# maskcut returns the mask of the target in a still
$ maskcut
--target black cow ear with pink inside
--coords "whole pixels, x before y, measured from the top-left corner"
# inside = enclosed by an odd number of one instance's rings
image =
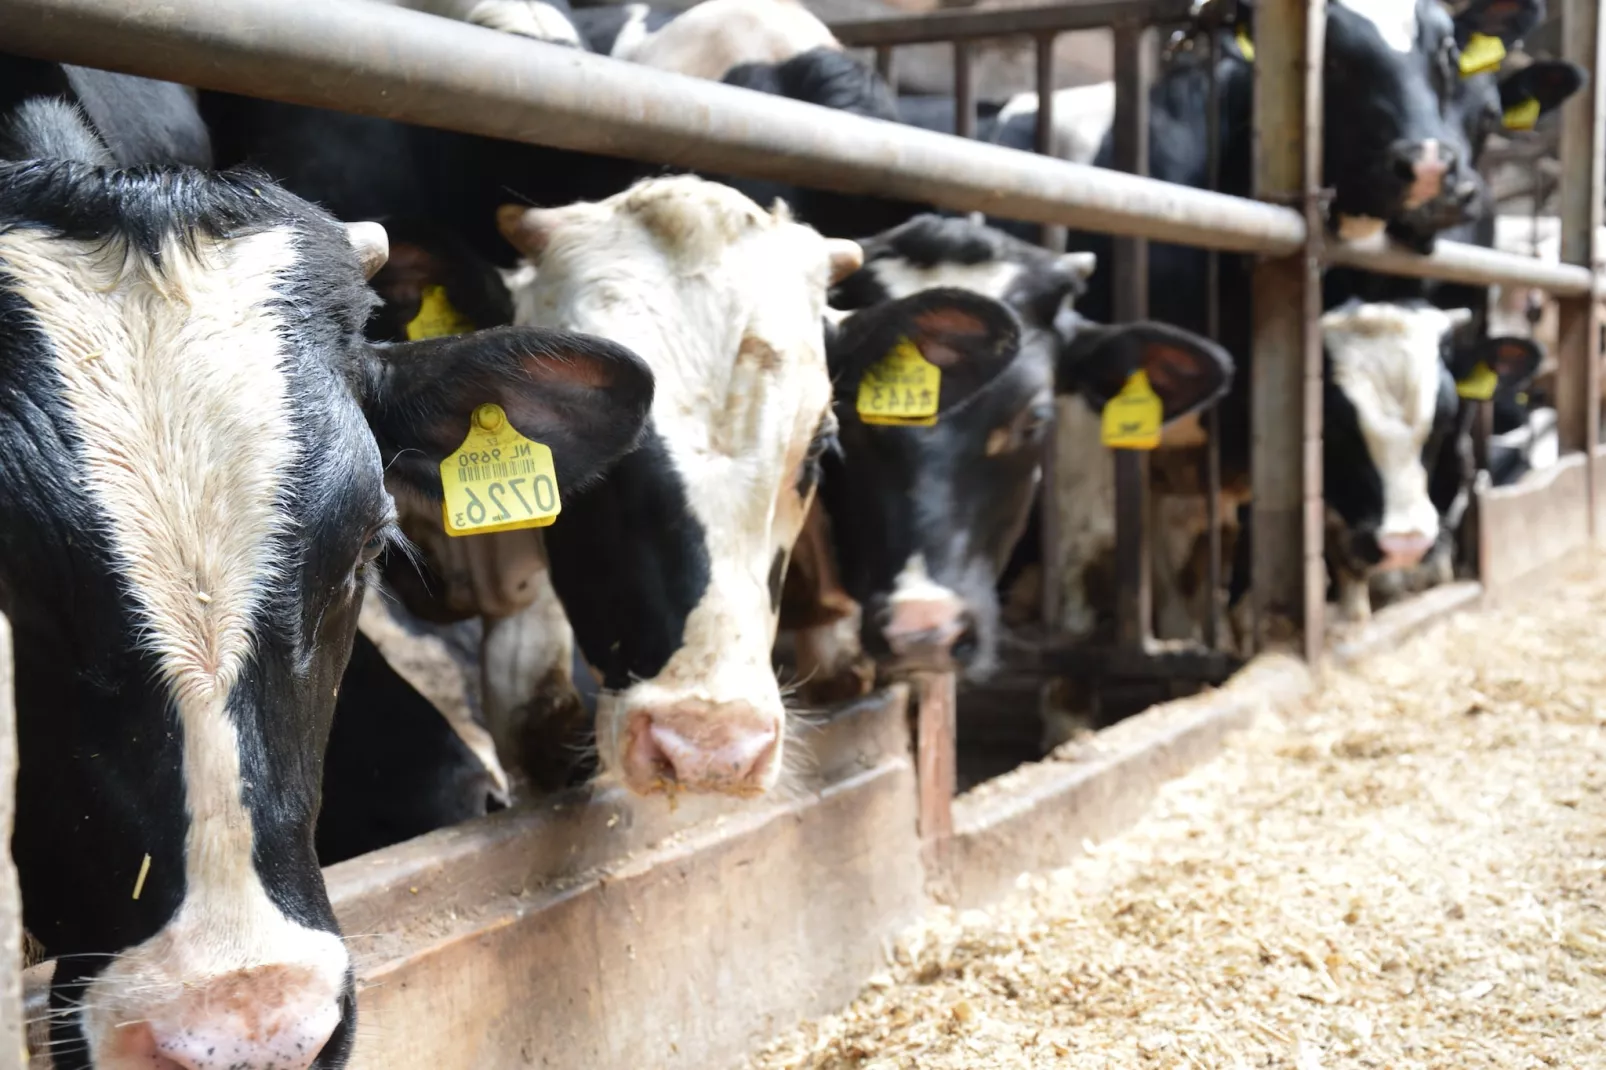
[[[1149,321],[1106,327],[1084,320],[1058,323],[1062,342],[1057,367],[1057,390],[1062,393],[1079,392],[1095,410],[1111,416],[1111,405],[1130,409],[1133,420],[1151,424],[1156,410],[1161,426],[1201,410],[1219,400],[1231,385],[1235,365],[1224,348],[1195,334],[1167,324]],[[1139,441],[1153,434],[1155,427],[1134,426],[1131,437]]]
[[[1459,348],[1454,355],[1452,373],[1456,380],[1458,395],[1469,400],[1488,400],[1498,397],[1510,397],[1528,386],[1538,373],[1545,357],[1544,347],[1531,339],[1510,336],[1480,339],[1475,345]]]
[[[827,334],[827,357],[839,402],[852,408],[860,422],[873,425],[926,427],[975,396],[1012,363],[1020,349],[1022,327],[1014,313],[1000,302],[966,290],[942,288],[923,291],[844,316]]]
[[[1541,117],[1553,111],[1587,85],[1588,73],[1576,63],[1540,59],[1502,78],[1499,83],[1500,101],[1505,127],[1509,130],[1530,130]]]

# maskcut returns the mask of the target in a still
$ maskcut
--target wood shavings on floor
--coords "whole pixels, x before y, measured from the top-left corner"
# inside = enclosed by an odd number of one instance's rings
[[[1606,570],[1606,564],[1581,569],[1530,603],[1460,615],[1348,674],[1335,674],[1305,707],[1234,737],[1221,759],[1165,787],[1146,819],[1064,871],[1022,880],[1014,896],[990,911],[939,912],[895,949],[894,962],[843,1014],[802,1025],[753,1058],[749,1070],[970,1070],[1020,1068],[1288,1068],[1292,1070],[1456,1068],[1606,1067]]]

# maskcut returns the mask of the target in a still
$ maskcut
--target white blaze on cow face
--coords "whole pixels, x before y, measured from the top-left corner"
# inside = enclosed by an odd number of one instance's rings
[[[1385,303],[1348,305],[1325,314],[1322,319],[1323,340],[1334,383],[1353,405],[1362,437],[1382,485],[1384,503],[1377,537],[1385,555],[1384,568],[1414,564],[1438,536],[1438,513],[1430,498],[1422,451],[1433,427],[1444,372],[1441,353],[1443,337],[1471,316],[1464,309],[1452,314],[1439,309]]]
[[[8,286],[29,303],[51,347],[82,454],[77,462],[104,523],[103,533],[142,622],[144,643],[158,661],[182,739],[182,773],[188,814],[183,900],[167,924],[149,940],[124,952],[89,985],[80,1014],[96,1067],[156,1066],[220,1067],[230,1039],[255,1032],[262,1044],[240,1066],[306,1066],[340,1019],[338,1001],[350,961],[338,936],[293,922],[271,901],[253,864],[253,821],[243,802],[239,737],[227,703],[252,652],[254,623],[285,564],[285,516],[279,497],[298,456],[284,370],[276,287],[296,255],[291,234],[276,230],[227,241],[198,239],[193,251],[171,240],[163,250],[161,272],[119,242],[74,242],[28,229],[0,235]]]
[[[848,243],[832,243],[790,219],[781,205],[769,214],[733,189],[688,176],[651,180],[606,201],[541,211],[541,256],[534,281],[514,296],[517,322],[589,332],[627,345],[652,365],[657,381],[651,418],[686,489],[689,507],[704,529],[712,579],[685,622],[682,643],[658,674],[601,699],[597,716],[601,765],[639,792],[663,790],[641,752],[651,731],[660,757],[673,764],[678,788],[753,795],[772,787],[780,773],[785,711],[770,659],[776,624],[767,580],[777,555],[791,551],[807,509],[797,490],[798,471],[810,442],[829,414],[832,395],[824,344],[825,293],[833,271],[851,270]]]
[[[1372,23],[1385,43],[1397,52],[1411,52],[1416,45],[1418,34],[1418,17],[1415,0],[1338,0],[1338,4]]]

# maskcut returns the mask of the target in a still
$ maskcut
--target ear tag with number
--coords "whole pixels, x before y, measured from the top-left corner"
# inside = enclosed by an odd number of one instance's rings
[[[1250,63],[1255,63],[1255,49],[1247,27],[1240,24],[1237,30],[1235,37],[1236,42],[1246,61]]]
[[[1480,361],[1465,379],[1458,381],[1456,389],[1459,397],[1470,400],[1485,401],[1492,399],[1496,391],[1499,379],[1497,374],[1486,362]]]
[[[1507,130],[1523,131],[1532,130],[1538,121],[1542,108],[1540,101],[1536,98],[1529,98],[1506,109],[1503,114],[1503,125]]]
[[[1507,54],[1506,47],[1500,38],[1479,33],[1472,33],[1461,53],[1459,63],[1460,75],[1465,78],[1497,70]]]
[[[859,417],[864,423],[877,425],[927,427],[935,425],[939,406],[941,369],[925,359],[916,345],[907,338],[901,338],[892,350],[868,368],[860,381],[856,406]]]
[[[480,534],[551,525],[562,509],[551,451],[546,445],[529,440],[513,428],[501,406],[489,402],[476,408],[464,443],[440,463],[443,492],[443,520],[446,533],[453,536]]]
[[[469,332],[475,329],[473,324],[449,302],[445,286],[426,286],[421,293],[419,310],[415,317],[406,324],[405,331],[409,341],[456,335]]]
[[[1107,447],[1113,449],[1154,450],[1160,445],[1163,410],[1162,401],[1151,387],[1146,371],[1139,369],[1130,376],[1120,392],[1105,405],[1102,414],[1101,442]]]

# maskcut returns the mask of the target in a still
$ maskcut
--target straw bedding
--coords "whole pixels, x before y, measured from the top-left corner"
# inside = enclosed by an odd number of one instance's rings
[[[1057,874],[1023,877],[1013,897],[988,912],[937,912],[893,949],[890,964],[844,1013],[799,1027],[753,1058],[749,1070],[1053,1068],[1454,1068],[1606,1067],[1606,561],[1582,569],[1531,602],[1453,618],[1352,673],[1334,674],[1303,708],[1261,721],[1231,742],[1223,758],[1166,787],[1143,822]]]

